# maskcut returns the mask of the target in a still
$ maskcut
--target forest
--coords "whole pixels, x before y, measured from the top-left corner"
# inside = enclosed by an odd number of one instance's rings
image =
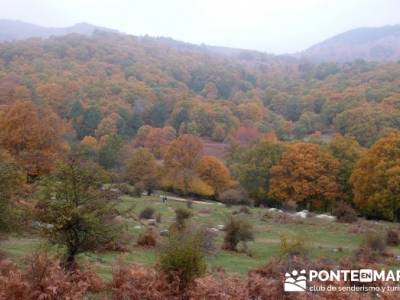
[[[362,60],[344,63],[313,63],[307,60],[243,50],[220,52],[167,39],[133,36],[97,31],[92,37],[69,33],[65,36],[0,43],[0,299],[82,299],[88,295],[118,299],[183,299],[250,299],[267,299],[286,296],[271,278],[292,263],[317,267],[323,263],[315,258],[307,258],[306,241],[285,235],[279,236],[281,260],[275,262],[256,254],[265,266],[251,261],[252,249],[260,234],[268,236],[259,222],[266,222],[278,231],[296,224],[288,215],[306,211],[309,215],[334,217],[338,236],[351,225],[357,241],[375,221],[379,228],[370,228],[374,233],[384,231],[384,239],[372,234],[353,249],[342,249],[341,241],[335,241],[346,259],[356,250],[358,262],[392,265],[394,257],[386,253],[387,247],[400,245],[400,231],[397,227],[400,216],[400,62],[369,62]],[[130,252],[134,246],[150,252],[160,244],[154,269],[143,265],[126,267],[123,262],[114,262],[111,283],[105,283],[91,267],[81,268],[91,258],[81,259],[87,253]],[[220,250],[249,263],[246,278],[219,271],[206,275],[204,259],[216,245],[206,245],[212,232],[195,224],[224,223],[224,229],[215,237]],[[49,253],[35,253],[25,269],[6,260],[11,252],[6,240],[21,241],[27,237],[49,243]],[[300,220],[297,226],[310,230],[314,226],[322,226],[329,237],[330,223],[314,223]],[[154,207],[163,203],[173,206],[165,212]],[[168,229],[159,230],[156,225],[162,222],[168,223]],[[150,282],[155,286],[152,294],[145,289]],[[330,257],[322,250],[316,257]],[[207,204],[215,208],[215,212],[207,211]],[[208,221],[191,221],[202,216]],[[183,203],[171,204],[174,198]]]

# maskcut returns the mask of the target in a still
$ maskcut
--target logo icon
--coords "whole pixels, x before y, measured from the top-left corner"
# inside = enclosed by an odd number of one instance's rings
[[[365,283],[373,282],[373,270],[371,269],[360,269],[359,272],[359,281],[362,282],[367,282]]]
[[[306,291],[306,284],[307,286],[306,279],[306,271],[302,269],[299,273],[297,270],[294,270],[290,273],[286,272],[285,276],[284,291],[289,292],[299,292]]]

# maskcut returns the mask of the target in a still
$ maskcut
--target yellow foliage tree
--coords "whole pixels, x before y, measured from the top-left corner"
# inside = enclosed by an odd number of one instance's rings
[[[13,155],[16,159],[25,169],[29,180],[39,175],[48,173],[52,168],[56,160],[62,151],[67,149],[63,140],[63,136],[65,129],[63,122],[54,112],[46,108],[39,108],[29,101],[18,101],[6,108],[0,120],[0,144]]]
[[[339,162],[335,159],[318,145],[305,143],[297,143],[289,146],[287,150],[283,155],[279,163],[271,168],[271,177],[269,194],[273,197],[283,202],[291,200],[309,209],[326,209],[330,206],[331,202],[339,196],[339,188],[336,179],[339,169]]]
[[[400,134],[395,134],[385,138],[380,139],[363,155],[356,165],[355,169],[350,179],[353,186],[354,200],[356,204],[368,217],[381,218],[393,221],[394,220],[398,221],[400,216]]]
[[[222,161],[213,156],[204,156],[200,162],[198,168],[198,173],[199,177],[213,189],[213,193],[217,196],[231,186],[232,182],[229,170]]]

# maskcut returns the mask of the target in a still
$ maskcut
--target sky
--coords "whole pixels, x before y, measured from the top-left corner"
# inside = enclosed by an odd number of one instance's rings
[[[0,18],[18,20],[44,26],[59,27],[71,26],[76,23],[85,22],[118,30],[128,34],[171,37],[186,42],[258,50],[276,54],[291,53],[303,50],[336,34],[359,27],[371,27],[400,24],[400,0],[140,0],[0,0]]]

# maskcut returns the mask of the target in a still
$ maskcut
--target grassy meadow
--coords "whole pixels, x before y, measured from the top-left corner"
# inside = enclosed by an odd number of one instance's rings
[[[352,224],[347,224],[311,217],[305,219],[290,217],[283,217],[282,214],[268,212],[267,208],[249,208],[249,212],[240,214],[252,223],[255,234],[255,239],[247,244],[248,248],[247,253],[237,253],[220,250],[224,235],[224,231],[219,230],[216,234],[216,254],[207,257],[209,269],[223,267],[227,272],[244,274],[251,269],[264,265],[271,258],[280,255],[281,236],[301,236],[304,240],[308,250],[308,254],[311,259],[317,259],[323,257],[336,260],[342,258],[352,256],[366,235],[366,230],[380,230],[394,225],[390,223],[361,220]],[[107,280],[111,279],[113,264],[120,259],[129,263],[148,265],[156,265],[158,248],[145,248],[136,245],[136,238],[147,227],[147,221],[138,219],[139,213],[147,206],[153,207],[161,216],[161,223],[157,223],[155,227],[157,232],[168,229],[175,217],[174,209],[187,206],[185,202],[174,200],[169,200],[164,204],[158,195],[137,198],[122,196],[118,205],[118,210],[126,217],[121,217],[120,221],[133,237],[127,252],[108,251],[104,252],[89,252],[79,255],[79,262],[91,264],[101,277]],[[207,202],[201,203],[195,202],[192,208],[193,216],[190,220],[190,224],[212,228],[219,228],[232,213],[237,213],[241,210],[239,206],[228,207],[216,202]],[[48,250],[56,254],[61,250],[48,244],[38,236],[32,235],[13,235],[2,241],[2,249],[14,260],[22,265],[23,257],[38,250]],[[400,249],[391,247],[390,251],[396,255],[400,253]],[[159,236],[159,241],[162,242],[165,237]]]

